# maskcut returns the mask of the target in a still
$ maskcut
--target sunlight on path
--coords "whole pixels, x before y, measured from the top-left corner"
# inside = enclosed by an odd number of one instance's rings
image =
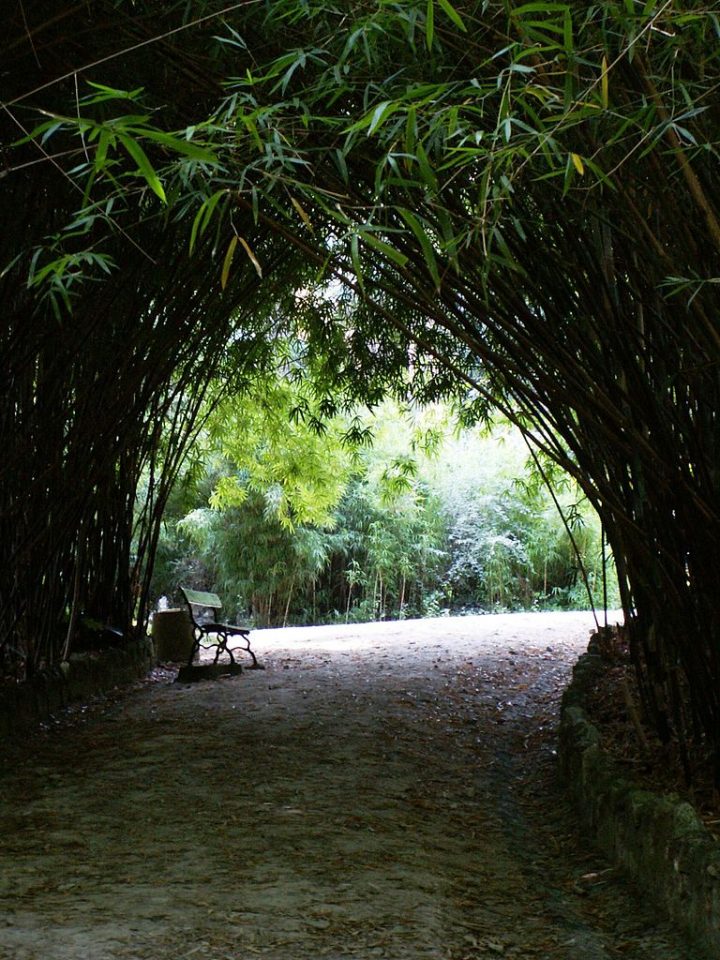
[[[586,649],[589,632],[595,627],[592,613],[585,611],[572,612],[517,613],[395,621],[257,630],[253,632],[254,643],[262,650],[301,648],[343,651],[381,647],[387,649],[404,647],[411,641],[434,641],[455,646],[464,643],[501,648],[517,640],[541,641],[545,632],[551,634],[553,641],[581,652]],[[609,622],[614,622],[622,616],[618,611],[608,613]]]

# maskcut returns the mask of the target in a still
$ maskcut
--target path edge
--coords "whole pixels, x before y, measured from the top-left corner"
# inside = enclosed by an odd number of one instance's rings
[[[95,653],[72,654],[69,661],[39,673],[30,681],[0,686],[0,739],[13,737],[51,718],[54,714],[75,702],[90,699],[116,687],[125,685],[145,677],[156,661],[153,644],[149,638],[140,638],[123,646]]]
[[[692,806],[675,795],[658,795],[641,788],[624,776],[603,750],[599,731],[590,721],[585,710],[586,693],[606,667],[605,661],[593,650],[592,641],[589,650],[574,666],[572,680],[562,697],[558,754],[560,770],[568,792],[591,839],[614,864],[622,868],[643,892],[687,935],[693,946],[709,959],[720,957],[720,846],[705,827]]]

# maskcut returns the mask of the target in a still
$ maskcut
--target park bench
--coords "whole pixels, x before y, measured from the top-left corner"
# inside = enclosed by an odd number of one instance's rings
[[[245,627],[218,622],[217,615],[223,604],[217,594],[181,587],[181,591],[187,604],[194,633],[194,641],[188,664],[188,669],[192,667],[193,661],[201,646],[215,648],[214,663],[217,664],[221,655],[227,653],[232,666],[236,668],[241,666],[234,660],[238,649],[230,646],[231,642],[238,641],[241,645],[240,649],[251,657],[252,661],[251,669],[262,669],[251,647],[249,637],[250,630]],[[211,611],[211,619],[206,619],[202,611]]]

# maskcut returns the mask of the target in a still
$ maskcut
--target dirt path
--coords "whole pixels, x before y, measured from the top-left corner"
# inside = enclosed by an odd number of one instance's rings
[[[82,712],[5,756],[0,798],[0,959],[5,960],[247,960],[251,958],[361,960],[477,960],[500,957],[539,960],[689,960],[687,949],[652,918],[619,877],[581,841],[554,781],[553,751],[557,697],[570,665],[586,645],[591,619],[585,614],[538,614],[256,632],[254,644],[267,670],[185,688],[159,677],[122,698]]]

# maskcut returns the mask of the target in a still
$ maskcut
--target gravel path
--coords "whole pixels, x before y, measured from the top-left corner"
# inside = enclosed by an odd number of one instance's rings
[[[583,842],[555,782],[553,751],[558,696],[573,661],[585,647],[592,621],[588,614],[524,614],[256,632],[253,643],[267,670],[190,686],[173,685],[162,672],[122,697],[70,714],[58,726],[5,753],[0,804],[0,959],[5,960],[306,960],[327,957],[337,960],[478,960],[501,957],[534,960],[692,960],[685,946],[660,924],[615,872]]]

